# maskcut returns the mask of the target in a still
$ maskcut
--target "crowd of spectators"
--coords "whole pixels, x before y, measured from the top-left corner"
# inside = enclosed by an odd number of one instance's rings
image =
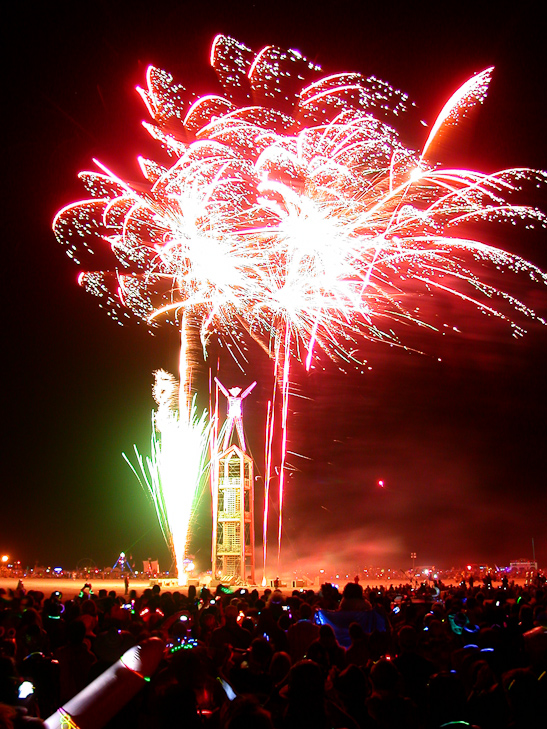
[[[226,729],[338,729],[430,729],[476,727],[483,729],[514,729],[547,726],[547,596],[543,583],[521,587],[513,584],[451,587],[405,585],[363,589],[356,578],[341,591],[331,584],[322,585],[320,590],[294,590],[290,595],[278,590],[188,589],[187,593],[162,591],[158,584],[139,595],[132,591],[125,595],[85,587],[77,598],[65,601],[58,591],[48,596],[19,586],[15,591],[0,591],[0,729],[41,722],[117,661],[127,649],[155,635],[165,641],[165,656],[149,683],[106,725],[113,728],[152,729],[167,727]],[[26,698],[17,691],[25,680],[35,688]]]

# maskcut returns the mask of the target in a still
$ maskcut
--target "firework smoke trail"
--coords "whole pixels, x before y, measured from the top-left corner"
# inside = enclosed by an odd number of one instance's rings
[[[143,459],[135,445],[134,449],[139,469],[135,468],[124,453],[125,458],[142,485],[146,485],[152,499],[164,537],[173,554],[179,579],[183,578],[183,562],[186,556],[190,532],[190,525],[199,493],[200,484],[207,467],[207,457],[210,427],[206,412],[198,416],[195,401],[187,402],[183,389],[184,383],[179,384],[171,374],[159,369],[155,373],[154,398],[159,406],[152,417],[151,457]]]
[[[436,331],[439,325],[424,301],[428,297],[454,296],[506,321],[516,337],[525,331],[515,317],[536,317],[525,303],[483,281],[480,274],[486,265],[546,283],[545,274],[519,257],[483,243],[469,225],[486,221],[524,221],[529,227],[546,225],[543,213],[520,202],[519,195],[526,184],[544,182],[547,174],[521,168],[488,174],[471,170],[445,169],[431,161],[439,139],[453,133],[460,121],[484,99],[493,69],[477,74],[456,91],[441,111],[419,154],[402,142],[395,125],[422,129],[409,97],[380,80],[355,73],[325,75],[297,51],[268,46],[256,54],[232,37],[216,36],[211,49],[211,62],[225,94],[194,97],[166,71],[149,67],[146,88],[138,89],[152,118],[144,127],[163,146],[171,160],[165,165],[140,157],[145,187],[130,185],[106,169],[80,174],[91,197],[63,208],[54,219],[54,231],[73,259],[87,269],[78,280],[119,323],[131,313],[149,323],[161,320],[179,326],[186,312],[196,319],[203,349],[214,334],[229,344],[231,353],[242,349],[245,331],[275,358],[281,346],[287,363],[282,422],[288,414],[288,357],[304,360],[308,369],[321,353],[359,364],[353,353],[362,339],[402,345],[393,330],[394,322],[424,326]]]

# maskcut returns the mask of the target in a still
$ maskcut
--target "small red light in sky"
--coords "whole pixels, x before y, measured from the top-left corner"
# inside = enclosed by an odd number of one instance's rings
[[[382,488],[384,487],[384,482],[383,480],[379,480],[378,482],[378,486]]]

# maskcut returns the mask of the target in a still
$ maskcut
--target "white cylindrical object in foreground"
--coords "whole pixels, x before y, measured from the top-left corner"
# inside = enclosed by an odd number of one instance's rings
[[[161,660],[165,645],[160,638],[153,637],[126,651],[118,661],[100,675],[88,686],[67,702],[45,721],[46,729],[100,729],[143,687],[144,683],[156,670]]]

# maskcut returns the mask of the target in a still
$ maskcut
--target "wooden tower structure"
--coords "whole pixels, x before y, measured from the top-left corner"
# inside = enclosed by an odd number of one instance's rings
[[[216,468],[212,476],[213,525],[212,546],[212,557],[213,579],[217,580],[247,584],[255,584],[254,486],[254,475],[253,460],[246,452],[242,428],[233,428],[233,403],[229,401],[230,408],[225,429],[230,428],[229,437],[224,439],[221,452],[216,459]],[[241,425],[241,399],[238,398],[238,418]],[[237,431],[240,444],[230,443]]]

